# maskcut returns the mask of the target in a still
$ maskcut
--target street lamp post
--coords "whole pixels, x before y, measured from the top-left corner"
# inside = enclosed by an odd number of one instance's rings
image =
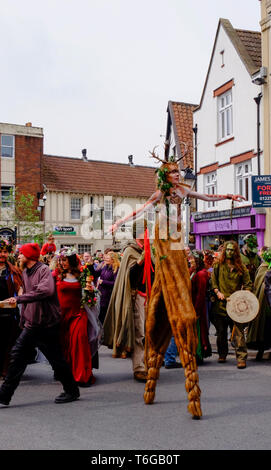
[[[262,93],[259,93],[257,97],[254,98],[255,103],[256,101],[257,109],[257,159],[258,171],[258,175],[262,174],[261,173],[260,164],[260,125],[260,104],[262,96],[263,96]]]
[[[184,203],[186,207],[185,214],[185,225],[186,223],[185,230],[185,243],[188,247],[189,242],[190,224],[190,210],[191,202],[189,197],[188,196],[184,199]],[[193,173],[192,169],[189,167],[188,167],[184,169],[184,176],[185,180],[189,179],[191,180],[195,180],[196,182],[196,177]]]
[[[196,192],[197,190],[197,138],[198,128],[197,123],[194,128],[193,126],[194,140],[194,147],[195,151],[194,156],[195,154],[194,165],[195,182],[195,186],[194,187]],[[195,201],[196,209],[197,212],[197,198]]]
[[[46,194],[47,192],[47,188],[45,184],[43,184],[43,192],[39,192],[37,193],[38,203],[38,209],[40,213],[40,219],[43,223],[43,238],[45,241],[46,232],[45,223],[46,225],[45,214],[45,205],[47,198]]]

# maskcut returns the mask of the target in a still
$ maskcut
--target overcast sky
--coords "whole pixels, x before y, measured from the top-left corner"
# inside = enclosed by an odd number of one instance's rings
[[[44,129],[44,150],[47,154],[64,156],[81,157],[81,149],[87,148],[88,158],[127,163],[129,154],[133,154],[135,164],[154,165],[147,152],[159,144],[158,151],[163,152],[167,104],[169,100],[199,103],[208,67],[218,22],[220,17],[229,19],[235,28],[260,30],[260,0],[42,0],[10,0],[1,3],[0,22],[1,101],[0,110],[0,122],[22,124],[29,122]]]

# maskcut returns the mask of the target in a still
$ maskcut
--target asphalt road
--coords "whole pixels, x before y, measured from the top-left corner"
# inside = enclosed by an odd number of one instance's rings
[[[193,421],[187,410],[187,397],[184,385],[184,375],[182,369],[167,370],[162,366],[156,392],[156,398],[153,405],[145,405],[143,400],[144,384],[133,381],[131,359],[112,359],[110,350],[102,346],[100,350],[100,369],[94,372],[98,381],[93,387],[81,389],[81,398],[76,402],[58,405],[54,403],[54,398],[62,391],[59,383],[54,381],[52,371],[47,363],[38,363],[29,365],[9,407],[0,408],[0,450],[7,450],[157,450],[271,450],[270,432],[271,412],[271,361],[265,359],[260,363],[255,361],[255,352],[249,351],[248,368],[238,371],[233,353],[228,356],[228,361],[224,364],[218,364],[215,348],[212,357],[207,359],[199,369],[203,416],[199,421]],[[215,337],[211,336],[212,344],[215,344]]]

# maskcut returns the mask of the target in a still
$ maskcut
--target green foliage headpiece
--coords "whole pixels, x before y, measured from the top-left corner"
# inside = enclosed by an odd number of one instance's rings
[[[269,248],[269,249],[263,252],[262,257],[264,261],[268,264],[268,268],[271,269],[271,248]]]

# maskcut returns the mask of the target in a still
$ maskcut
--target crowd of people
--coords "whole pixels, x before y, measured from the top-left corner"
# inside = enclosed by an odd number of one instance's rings
[[[147,382],[145,350],[145,309],[147,298],[147,288],[152,289],[155,267],[155,256],[151,250],[147,251],[144,238],[144,226],[137,223],[133,236],[133,241],[129,242],[121,254],[109,248],[92,256],[88,251],[79,256],[74,248],[64,247],[57,253],[52,236],[41,250],[36,243],[25,244],[14,252],[11,242],[4,240],[0,241],[0,331],[0,373],[3,381],[0,391],[0,402],[8,405],[27,365],[32,362],[39,349],[54,369],[54,378],[62,383],[64,391],[55,399],[56,403],[65,403],[76,399],[80,396],[79,387],[88,387],[95,384],[93,369],[99,368],[98,350],[102,343],[112,349],[112,357],[131,358],[134,379]],[[262,360],[264,351],[271,348],[271,248],[263,247],[259,252],[255,235],[248,235],[242,248],[233,240],[226,241],[216,250],[198,250],[186,248],[186,260],[190,275],[192,303],[196,313],[197,343],[196,355],[197,365],[202,365],[213,353],[210,341],[210,326],[215,325],[218,363],[225,363],[229,350],[229,342],[234,346],[238,369],[245,368],[249,348],[257,351],[256,360]],[[248,323],[239,323],[231,319],[227,312],[227,300],[233,293],[242,289],[254,292],[259,302],[259,312],[255,319]],[[172,334],[164,359],[164,367],[169,368],[183,367],[176,358],[179,353]],[[149,285],[146,277],[146,266],[150,272]]]
[[[249,349],[257,350],[256,361],[262,360],[264,351],[271,348],[271,299],[270,295],[271,259],[271,249],[265,246],[258,251],[256,236],[249,234],[244,239],[244,243],[241,250],[236,241],[230,240],[220,245],[217,250],[194,250],[186,249],[192,289],[192,299],[197,317],[197,327],[198,341],[196,355],[197,365],[203,364],[204,360],[212,355],[212,350],[209,333],[211,324],[215,326],[216,343],[219,363],[225,363],[229,350],[229,342],[234,347],[237,361],[237,367],[241,369],[245,368]],[[227,313],[227,302],[232,294],[243,289],[251,291],[255,294],[259,302],[259,312],[254,320],[248,323],[234,322]],[[176,359],[178,354],[176,345],[173,336],[165,355],[165,368],[177,368],[182,366]]]
[[[112,248],[95,254],[85,253],[80,257],[73,248],[64,247],[58,253],[52,236],[41,250],[37,243],[28,243],[14,250],[17,261],[11,258],[12,245],[2,239],[0,246],[0,331],[5,327],[0,363],[3,382],[0,388],[0,404],[8,405],[36,348],[44,355],[53,368],[55,379],[62,383],[63,392],[55,399],[55,403],[65,403],[79,399],[79,387],[95,385],[93,369],[99,367],[99,346],[103,344],[112,350],[112,357],[126,358],[130,355],[134,379],[145,383],[144,400],[147,405],[153,403],[160,369],[164,362],[166,368],[183,367],[188,401],[188,410],[194,420],[202,417],[198,368],[212,353],[210,338],[210,324],[215,326],[218,358],[219,363],[225,363],[229,350],[229,340],[234,347],[238,369],[245,369],[248,347],[252,347],[258,351],[256,358],[261,360],[266,349],[270,348],[271,262],[271,248],[263,247],[259,253],[255,234],[246,235],[241,251],[236,240],[227,240],[216,250],[191,250],[184,246],[182,232],[182,201],[187,197],[210,201],[244,201],[243,195],[223,194],[202,194],[183,184],[177,158],[168,156],[165,147],[165,158],[161,159],[154,151],[150,155],[161,163],[157,171],[156,190],[141,207],[119,219],[109,228],[111,234],[132,219],[132,239],[119,255]],[[153,244],[151,245],[144,213],[154,207],[156,216]],[[178,354],[181,363],[175,361]]]
[[[93,368],[99,368],[98,351],[102,336],[102,325],[120,264],[119,255],[108,249],[103,255],[99,253],[94,259],[88,252],[79,257],[76,250],[66,247],[57,252],[51,236],[47,243],[41,249],[37,243],[28,243],[14,249],[10,240],[0,240],[0,333],[0,375],[3,381],[0,391],[0,403],[8,405],[28,364],[35,361],[41,353],[51,365],[54,371],[54,378],[62,383],[64,391],[55,399],[55,403],[66,403],[77,399],[80,395],[79,387],[88,387],[95,383]]]

